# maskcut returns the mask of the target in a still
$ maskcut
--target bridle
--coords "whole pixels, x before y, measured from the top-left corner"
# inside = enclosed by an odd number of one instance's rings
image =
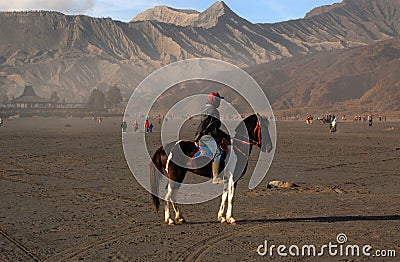
[[[261,147],[261,124],[259,118],[256,125],[256,126],[254,129],[253,134],[256,138],[256,140],[245,137],[239,134],[236,134],[236,136],[238,135],[243,137],[243,139],[232,137],[232,140],[236,141],[242,144],[249,145],[253,146],[254,145]],[[232,144],[233,147],[240,153],[244,156],[248,158],[247,154],[244,152],[238,147]]]
[[[255,145],[259,146],[260,148],[261,146],[261,123],[259,119],[257,122],[257,124],[254,130],[254,134],[256,135],[257,139],[257,141]]]
[[[245,137],[239,134],[235,134],[241,136],[245,139],[235,138],[237,137],[232,137],[232,139],[239,142],[243,144],[250,145],[255,145],[260,147],[261,145],[261,131],[260,120],[258,120],[255,128],[254,129],[253,133],[256,137],[256,140]]]

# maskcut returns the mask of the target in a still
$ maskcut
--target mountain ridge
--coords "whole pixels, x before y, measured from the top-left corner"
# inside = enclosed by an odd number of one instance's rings
[[[9,36],[0,39],[0,91],[0,95],[17,96],[25,84],[32,84],[40,95],[49,96],[53,90],[68,101],[84,102],[92,88],[104,89],[117,83],[126,98],[141,80],[156,69],[173,62],[196,57],[209,57],[222,60],[243,67],[317,52],[348,48],[362,45],[366,46],[387,39],[399,36],[400,28],[400,0],[362,0],[356,3],[347,0],[323,12],[317,9],[306,18],[271,24],[253,24],[237,15],[222,2],[218,2],[203,12],[187,11],[198,16],[193,22],[198,25],[183,26],[151,20],[126,23],[106,18],[94,18],[86,16],[71,16],[56,12],[41,11],[31,12],[8,12],[0,13],[0,34]],[[182,14],[182,11],[173,11]]]
[[[217,25],[219,19],[224,16],[228,16],[232,19],[242,19],[237,15],[222,1],[218,1],[208,8],[202,12],[199,12],[194,10],[176,9],[166,6],[158,6],[144,11],[133,18],[130,22],[154,21],[157,22],[177,25],[178,26],[183,26],[202,27],[208,29],[213,27]]]
[[[331,52],[316,53],[302,58],[291,58],[286,61],[278,61],[274,63],[259,65],[246,69],[256,80],[268,94],[275,110],[285,110],[293,108],[332,109],[344,112],[367,111],[371,112],[382,111],[400,111],[400,77],[397,72],[400,68],[400,36],[368,46],[356,47],[346,50],[338,50]]]

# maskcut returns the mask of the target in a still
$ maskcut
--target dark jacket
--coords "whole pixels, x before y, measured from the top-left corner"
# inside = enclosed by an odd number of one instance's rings
[[[206,107],[203,111],[201,117],[201,122],[198,127],[194,138],[196,142],[199,141],[202,136],[206,135],[210,135],[217,141],[221,141],[222,138],[227,138],[229,137],[226,133],[221,130],[220,131],[221,124],[219,112],[215,106],[209,104],[208,103]]]

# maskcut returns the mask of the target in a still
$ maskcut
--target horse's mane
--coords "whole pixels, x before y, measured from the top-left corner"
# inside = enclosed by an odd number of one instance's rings
[[[258,120],[258,116],[255,114],[253,114],[249,116],[244,119],[243,122],[245,123],[246,127],[248,123],[252,121],[256,121]]]

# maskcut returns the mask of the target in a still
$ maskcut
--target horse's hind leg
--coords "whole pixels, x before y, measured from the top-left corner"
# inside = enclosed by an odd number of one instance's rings
[[[169,203],[171,200],[171,196],[173,191],[170,184],[168,184],[168,189],[165,198],[165,223],[169,225],[173,225],[174,223],[175,222],[171,219],[170,212]]]
[[[232,216],[233,201],[235,190],[236,184],[233,179],[233,177],[232,175],[229,179],[228,186],[228,206],[226,216],[226,222],[229,224],[237,225],[235,224],[237,224],[235,219]]]
[[[225,223],[226,221],[225,217],[223,216],[225,209],[227,199],[228,195],[228,190],[225,185],[224,191],[222,195],[222,199],[220,207],[218,214],[218,221],[222,223]]]

